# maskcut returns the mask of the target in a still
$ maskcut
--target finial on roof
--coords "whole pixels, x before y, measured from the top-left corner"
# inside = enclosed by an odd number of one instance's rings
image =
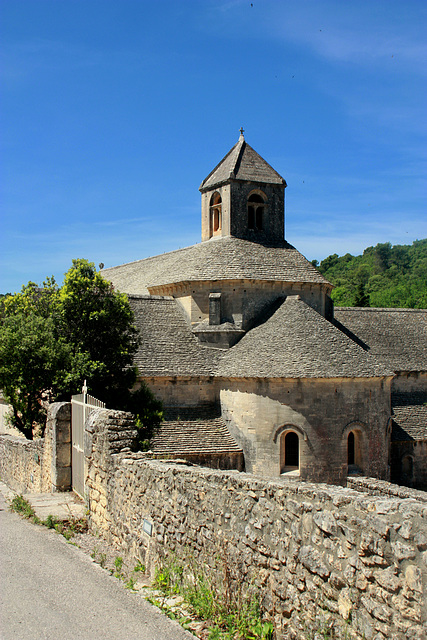
[[[244,130],[242,126],[240,129],[240,139],[244,139]]]

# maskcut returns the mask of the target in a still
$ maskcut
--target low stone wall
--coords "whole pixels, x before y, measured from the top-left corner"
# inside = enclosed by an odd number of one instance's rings
[[[44,458],[44,439],[39,439],[32,441],[19,437],[8,435],[0,435],[0,477],[10,488],[19,493],[36,493],[50,491],[50,464],[46,465]]]
[[[348,477],[347,482],[348,487],[370,495],[396,497],[401,498],[411,498],[427,504],[427,492],[407,487],[394,484],[374,478],[356,477]]]
[[[8,416],[10,412],[11,407],[7,404],[0,391],[0,434],[4,434],[7,430],[8,426]]]
[[[45,433],[45,437],[31,441],[24,438],[8,435],[0,435],[0,478],[17,493],[36,493],[56,491],[66,491],[71,489],[71,454],[70,403],[55,403],[49,406]]]
[[[234,471],[219,471],[148,459],[143,454],[131,453],[134,434],[129,414],[99,410],[90,416],[87,437],[87,490],[92,528],[108,539],[120,544],[125,554],[138,558],[151,569],[167,551],[192,555],[196,562],[209,564],[219,553],[240,569],[245,580],[256,579],[261,588],[265,604],[283,638],[306,637],[307,629],[319,629],[322,620],[343,626],[348,637],[382,640],[386,638],[420,640],[426,637],[427,539],[427,505],[415,497],[381,496],[347,488],[282,480],[270,481]]]

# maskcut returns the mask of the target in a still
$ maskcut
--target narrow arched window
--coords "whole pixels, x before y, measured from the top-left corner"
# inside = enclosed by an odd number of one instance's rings
[[[353,432],[348,433],[347,446],[347,454],[348,460],[347,464],[350,465],[354,465],[355,463],[355,437]]]
[[[355,425],[349,432],[347,429],[343,438],[343,456],[346,455],[347,465],[347,474],[358,474],[362,473],[365,465],[367,456],[366,449],[366,442],[364,442],[364,436],[360,426]]]
[[[221,213],[222,202],[220,194],[216,192],[211,196],[210,207],[210,236],[214,235],[220,231],[222,226]]]
[[[288,432],[285,437],[285,466],[290,467],[299,467],[299,440],[298,435],[294,432]]]
[[[263,230],[265,223],[264,219],[265,217],[266,203],[264,199],[260,194],[256,193],[250,195],[248,199],[248,206],[247,210],[248,216],[248,229],[260,231]]]
[[[288,431],[281,435],[280,444],[280,473],[286,473],[292,471],[299,471],[299,435],[293,431]]]

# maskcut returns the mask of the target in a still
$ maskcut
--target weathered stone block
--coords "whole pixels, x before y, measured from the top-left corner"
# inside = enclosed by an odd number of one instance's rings
[[[54,478],[52,478],[52,483],[53,491],[69,491],[71,486],[71,467],[58,467]]]

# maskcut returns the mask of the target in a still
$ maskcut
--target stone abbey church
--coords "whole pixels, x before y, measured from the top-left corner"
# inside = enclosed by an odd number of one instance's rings
[[[119,290],[128,294],[143,341],[135,360],[140,376],[164,405],[165,420],[151,444],[155,455],[180,458],[219,468],[243,470],[267,477],[283,474],[311,481],[345,484],[349,472],[420,486],[427,486],[427,310],[354,308],[333,308],[330,283],[284,237],[284,197],[286,182],[245,140],[242,132],[238,141],[201,184],[202,243],[190,247],[105,270],[103,274]]]

